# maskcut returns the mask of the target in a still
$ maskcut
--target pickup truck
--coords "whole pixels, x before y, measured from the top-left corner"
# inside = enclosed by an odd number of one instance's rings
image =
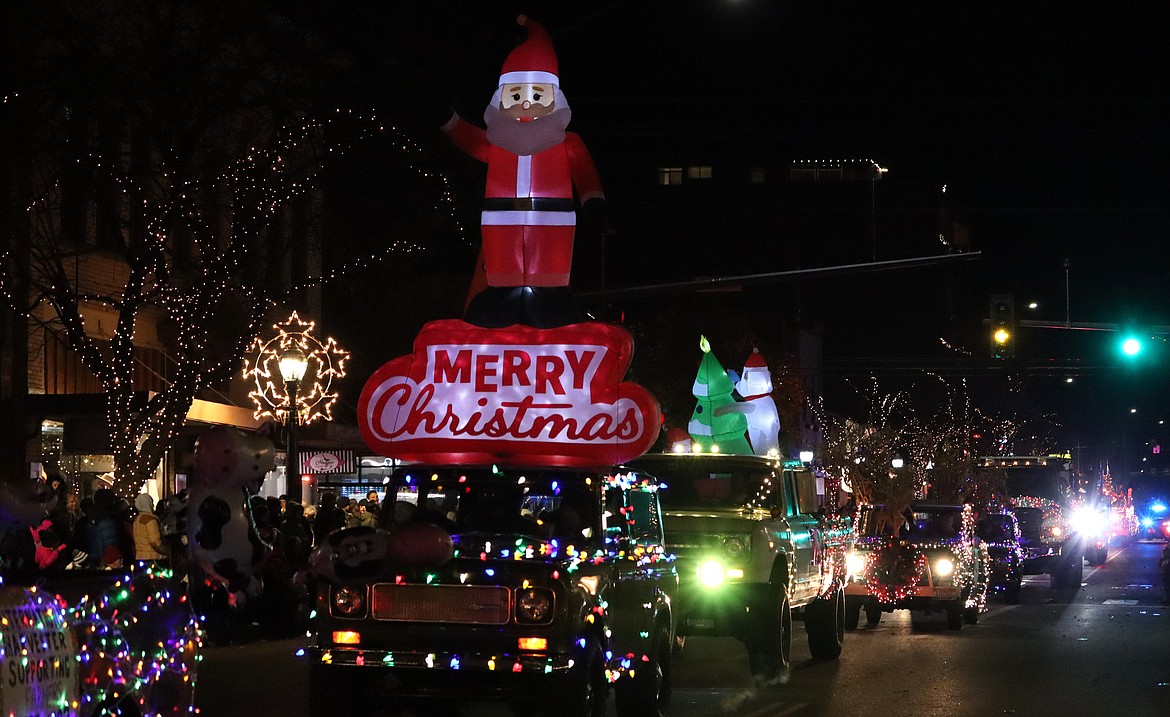
[[[428,697],[506,700],[518,713],[581,717],[603,717],[611,684],[618,714],[627,717],[663,715],[669,711],[672,650],[675,640],[672,598],[678,584],[674,564],[664,546],[657,482],[633,470],[407,465],[390,476],[379,528],[357,527],[334,532],[313,554],[309,565],[316,578],[315,644],[309,650],[311,712],[314,716],[368,714],[371,707]]]
[[[804,620],[811,654],[816,659],[835,659],[840,655],[844,633],[845,554],[850,550],[852,532],[847,518],[825,517],[818,509],[815,478],[806,466],[761,456],[665,453],[644,455],[629,465],[660,480],[667,550],[675,554],[680,583],[676,609],[677,634],[682,638],[691,635],[732,636],[745,643],[754,679],[763,683],[785,681],[789,672],[793,617]]]

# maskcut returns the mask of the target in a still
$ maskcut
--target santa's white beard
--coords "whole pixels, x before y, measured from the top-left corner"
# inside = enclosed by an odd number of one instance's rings
[[[518,155],[532,155],[562,142],[571,116],[570,108],[556,109],[550,114],[528,122],[523,122],[503,115],[496,103],[487,107],[484,116],[487,138],[491,143]]]

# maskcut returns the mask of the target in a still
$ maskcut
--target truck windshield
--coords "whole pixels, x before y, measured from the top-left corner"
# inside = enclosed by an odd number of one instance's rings
[[[903,536],[910,540],[940,540],[951,539],[959,537],[962,526],[962,507],[932,507],[928,508],[916,506],[912,508],[908,527]]]
[[[1064,499],[1066,491],[1064,482],[1052,467],[1040,466],[1022,466],[1007,469],[1005,473],[1005,482],[1008,495],[1013,497],[1028,496],[1042,498],[1059,502]]]
[[[858,535],[863,537],[886,536],[895,534],[912,541],[945,540],[959,537],[962,526],[962,506],[914,506],[899,515],[894,514],[883,506],[877,505],[868,505],[861,508],[858,523]]]
[[[601,477],[576,472],[530,473],[459,469],[403,468],[396,472],[387,486],[387,504],[380,522],[386,528],[418,521],[436,524],[454,535],[475,533],[521,535],[543,539],[588,539],[598,533]]]
[[[725,464],[707,463],[700,459],[682,459],[650,465],[646,469],[667,486],[658,493],[664,510],[770,508],[778,505],[777,495],[782,491],[777,476],[766,467],[737,466]]]

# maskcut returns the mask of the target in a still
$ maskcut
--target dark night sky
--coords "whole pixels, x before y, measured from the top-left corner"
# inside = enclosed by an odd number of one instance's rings
[[[631,198],[613,192],[624,158],[655,145],[799,158],[872,158],[891,170],[880,186],[873,251],[881,259],[939,253],[934,227],[902,218],[934,211],[941,185],[965,211],[980,258],[952,287],[970,335],[916,317],[917,309],[945,299],[914,293],[905,286],[933,283],[906,273],[886,285],[907,322],[920,325],[927,344],[946,334],[987,355],[980,323],[989,293],[1015,294],[1020,318],[1064,320],[1067,257],[1071,321],[1170,324],[1170,266],[1163,251],[1170,227],[1170,87],[1165,78],[1170,11],[1158,3],[1126,2],[1081,6],[1065,3],[858,3],[745,0],[664,0],[512,2],[429,0],[412,7],[393,2],[371,16],[367,5],[328,4],[307,10],[320,34],[364,58],[340,94],[390,112],[425,135],[425,120],[451,104],[478,119],[514,37],[514,15],[523,11],[547,25],[557,47],[563,89],[574,111],[573,128],[591,145],[616,218],[637,214]],[[1027,359],[1082,366],[1078,384],[1031,379],[1035,398],[1066,417],[1062,440],[1084,444],[1117,440],[1123,408],[1142,401],[1143,417],[1167,408],[1167,370],[1133,374],[1113,370],[1100,336],[1037,331],[1020,337]],[[878,355],[875,327],[899,313],[891,305],[860,298],[851,291],[881,291],[882,284],[860,279],[855,285],[829,285],[817,300],[824,308],[827,361]],[[698,251],[671,257],[677,277],[711,274]],[[640,244],[617,226],[625,250],[644,255],[671,254],[666,247]],[[746,273],[794,269],[777,252],[766,266],[730,262]],[[470,171],[461,156],[439,150],[438,167],[456,173]],[[1041,304],[1034,314],[1021,306],[1031,299]],[[474,210],[478,196],[456,197]]]

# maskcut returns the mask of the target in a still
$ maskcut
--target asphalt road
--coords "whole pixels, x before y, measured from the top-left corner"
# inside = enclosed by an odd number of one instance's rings
[[[1084,584],[1078,592],[1049,590],[1046,577],[1027,578],[1020,605],[1006,606],[996,598],[977,624],[956,632],[947,631],[943,614],[886,613],[878,626],[848,632],[842,657],[836,662],[812,662],[800,623],[796,625],[791,678],[787,684],[765,688],[753,687],[742,646],[732,639],[691,638],[676,659],[673,704],[674,717],[776,717],[855,714],[875,714],[953,717],[999,715],[1123,715],[1134,717],[1170,715],[1170,607],[1165,607],[1156,567],[1162,544],[1136,543],[1114,552],[1102,568],[1086,568]],[[297,644],[293,641],[207,649],[199,670],[196,705],[209,717],[263,714],[307,717],[307,665],[293,657]],[[511,714],[501,705],[473,702],[454,709],[460,717],[500,717]],[[392,706],[371,702],[367,715],[430,715],[429,709],[394,712]]]

